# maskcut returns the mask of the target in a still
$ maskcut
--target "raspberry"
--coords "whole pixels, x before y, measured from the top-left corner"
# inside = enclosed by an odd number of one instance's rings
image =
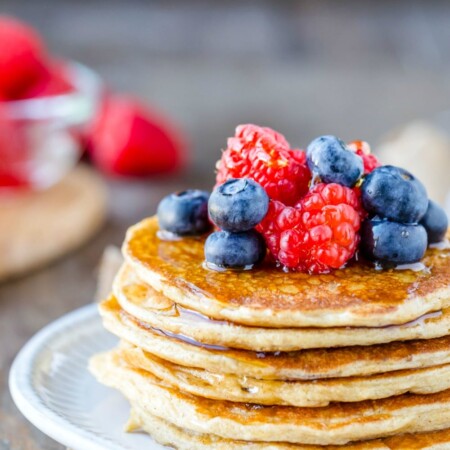
[[[376,156],[371,153],[370,145],[365,141],[357,140],[349,143],[347,147],[358,155],[363,159],[364,167],[364,173],[367,174],[372,172],[376,168],[381,166],[381,164]]]
[[[34,98],[52,96],[66,94],[74,91],[75,87],[71,84],[71,74],[69,68],[65,63],[59,62],[49,64],[49,65],[45,73],[40,79],[40,80],[32,85],[30,89],[26,90],[20,98]]]
[[[264,188],[271,199],[280,201],[287,205],[293,205],[308,192],[311,174],[306,164],[306,156],[303,151],[291,149],[284,136],[269,128],[260,127],[255,125],[248,124],[238,126],[234,137],[228,139],[228,145],[217,165],[217,173],[216,184],[219,185],[231,178],[252,178]]]
[[[0,95],[6,99],[14,99],[22,97],[23,93],[27,90],[45,74],[47,59],[46,51],[39,35],[29,26],[13,18],[5,16],[0,16],[0,42],[1,46],[0,59]]]
[[[141,177],[173,171],[181,167],[185,160],[185,146],[178,133],[170,122],[153,113],[137,101],[127,96],[119,95],[108,95],[104,101],[100,110],[87,136],[88,147],[94,163],[103,171],[111,174]]]
[[[313,273],[327,273],[334,269],[340,268],[354,256],[360,238],[358,233],[361,223],[360,212],[362,208],[357,194],[352,189],[336,184],[318,184],[302,199],[294,207],[285,205],[277,201],[270,201],[269,210],[264,220],[255,228],[262,234],[271,253],[279,263],[289,269]]]

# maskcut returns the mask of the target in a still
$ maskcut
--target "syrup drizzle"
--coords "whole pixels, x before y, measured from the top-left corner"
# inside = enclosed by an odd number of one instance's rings
[[[408,264],[404,264],[398,265],[393,269],[398,270],[410,270],[416,272],[430,272],[430,270],[426,265],[421,262],[415,262],[417,263]]]
[[[153,332],[161,336],[163,336],[178,340],[189,344],[194,346],[203,348],[209,350],[228,351],[232,348],[219,345],[207,344],[199,342],[185,335],[173,333],[172,332],[153,327],[146,323],[136,319],[124,311],[121,311],[121,315],[127,320],[131,321],[141,328],[145,330]]]
[[[433,249],[442,250],[446,250],[450,249],[450,242],[448,239],[444,239],[446,240],[436,243],[432,244],[431,243],[429,247]]]
[[[410,270],[414,272],[418,272],[431,273],[431,269],[424,264],[425,263],[419,262],[407,264],[400,264],[396,265],[386,264],[379,261],[373,262],[374,270],[379,271],[388,270],[390,269],[402,271],[403,270]]]
[[[227,268],[219,266],[213,263],[207,262],[206,260],[202,262],[202,267],[206,270],[222,273],[227,272],[231,272],[229,271],[236,272],[252,270],[254,266],[253,264],[241,267],[242,268]]]
[[[441,317],[443,314],[442,310],[438,310],[438,311],[431,312],[423,315],[411,321],[402,324],[396,325],[390,325],[382,327],[376,327],[379,328],[385,328],[406,327],[413,327],[418,325],[423,326],[427,320],[431,319],[435,319]]]
[[[183,240],[182,236],[181,236],[175,233],[165,230],[159,229],[156,234],[159,239],[163,241],[174,242]]]

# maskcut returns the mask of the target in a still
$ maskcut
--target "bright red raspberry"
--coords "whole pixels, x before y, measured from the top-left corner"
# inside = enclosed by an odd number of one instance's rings
[[[289,269],[313,273],[327,273],[334,269],[342,268],[354,255],[360,239],[358,232],[360,228],[361,220],[359,212],[362,208],[358,196],[352,189],[336,184],[318,184],[310,192],[293,207],[286,207],[281,202],[275,201],[270,202],[268,214],[256,229],[263,234],[270,252],[279,263]]]
[[[108,95],[104,101],[102,106],[87,137],[89,151],[94,162],[99,168],[108,173],[118,175],[144,177],[155,174],[168,172],[178,169],[185,161],[185,146],[176,129],[170,122],[150,110],[132,98],[119,95]]]
[[[371,149],[369,144],[365,141],[358,140],[348,143],[347,147],[358,155],[363,159],[364,166],[364,170],[365,174],[372,172],[376,168],[381,166],[381,164],[377,157],[371,153]]]
[[[284,136],[269,128],[261,127],[254,125],[248,124],[238,126],[234,137],[228,138],[228,145],[217,165],[217,176],[216,181],[217,185],[224,183],[227,179],[247,177],[253,179],[263,186],[271,199],[280,201],[287,205],[293,205],[307,193],[311,175],[306,163],[306,156],[303,151],[291,149]]]
[[[24,92],[29,89],[45,74],[46,68],[47,53],[39,36],[30,26],[13,18],[5,16],[0,16],[0,96],[5,99],[14,99],[22,97]]]

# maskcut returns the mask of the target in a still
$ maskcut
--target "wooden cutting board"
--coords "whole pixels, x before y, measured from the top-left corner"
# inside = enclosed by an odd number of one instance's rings
[[[66,254],[88,240],[103,224],[106,216],[107,204],[106,189],[102,180],[95,171],[85,166],[80,165],[68,175],[58,184],[45,191],[6,195],[0,195],[0,281],[19,275],[38,268]]]

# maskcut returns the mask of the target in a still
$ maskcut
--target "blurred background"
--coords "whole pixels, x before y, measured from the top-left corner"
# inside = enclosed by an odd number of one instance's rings
[[[0,353],[0,449],[59,449],[63,448],[30,427],[13,406],[6,388],[7,371],[16,352],[35,331],[65,312],[92,301],[96,287],[96,269],[104,248],[111,244],[120,245],[127,227],[141,218],[153,214],[160,197],[176,189],[190,187],[210,189],[214,183],[214,166],[236,125],[249,122],[272,127],[284,134],[293,147],[304,147],[319,134],[336,134],[344,140],[365,139],[385,161],[403,165],[421,177],[437,200],[443,204],[450,189],[450,147],[447,135],[450,127],[450,51],[450,3],[443,0],[398,1],[234,1],[54,0],[0,0],[0,14],[10,14],[36,28],[54,58],[79,62],[93,70],[102,81],[101,93],[92,113],[95,127],[80,138],[84,149],[93,143],[104,150],[91,153],[96,169],[64,177],[55,187],[26,194],[19,192],[0,196],[0,246],[5,274],[14,259],[14,267],[0,284],[0,341],[7,342]],[[131,112],[144,117],[153,130],[175,154],[178,170],[168,166],[157,172],[120,174],[125,165],[114,165],[121,150],[108,142],[108,135],[118,141]],[[104,95],[120,92],[138,101],[107,115],[102,108]],[[129,159],[139,160],[140,146]],[[30,254],[39,261],[27,265]],[[45,239],[45,229],[52,237]]]
[[[55,54],[80,61],[96,70],[110,86],[117,90],[133,93],[173,118],[187,132],[193,152],[192,171],[210,171],[236,124],[250,122],[271,126],[283,133],[293,145],[304,146],[318,134],[334,133],[347,140],[362,138],[375,145],[385,133],[413,119],[430,117],[449,107],[450,85],[450,5],[445,1],[310,1],[226,1],[216,2],[194,1],[103,1],[1,0],[2,12],[12,14],[28,21],[40,31]]]

